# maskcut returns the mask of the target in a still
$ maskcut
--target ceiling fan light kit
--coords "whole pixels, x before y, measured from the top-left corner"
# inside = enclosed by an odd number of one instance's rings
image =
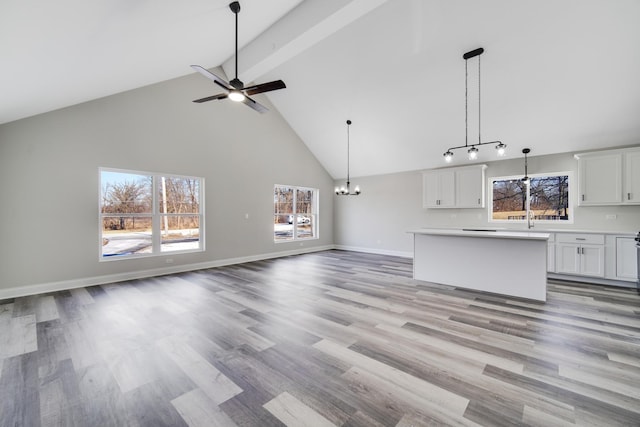
[[[350,189],[350,173],[349,169],[350,155],[350,135],[349,128],[352,123],[350,119],[346,121],[347,127],[347,177],[346,186],[335,187],[335,194],[338,195],[345,195],[343,196],[354,195],[356,196],[362,193],[361,192],[360,188],[357,184],[355,188],[353,194]]]
[[[477,160],[479,151],[478,146],[495,144],[496,152],[499,157],[505,156],[506,145],[500,141],[481,142],[481,108],[480,75],[480,56],[484,51],[483,47],[464,53],[463,58],[465,61],[465,145],[453,147],[449,148],[443,155],[445,162],[450,163],[453,159],[453,150],[466,148],[469,160]],[[468,140],[468,71],[467,60],[477,56],[478,58],[478,142],[474,144],[469,145]]]
[[[235,1],[229,4],[229,8],[235,14],[235,77],[229,83],[203,67],[196,65],[190,65],[193,69],[212,81],[227,92],[194,100],[195,103],[201,103],[213,100],[220,100],[228,98],[233,101],[240,102],[261,113],[268,111],[266,107],[249,97],[250,96],[270,91],[286,88],[285,84],[282,80],[278,80],[266,83],[254,85],[249,87],[244,87],[244,83],[238,79],[238,15],[241,9],[239,1]]]

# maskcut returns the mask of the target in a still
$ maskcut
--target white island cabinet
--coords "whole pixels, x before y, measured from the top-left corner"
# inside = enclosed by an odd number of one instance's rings
[[[409,232],[414,234],[414,278],[420,280],[546,302],[547,268],[547,242],[550,234],[540,233],[484,230],[476,231],[453,229],[420,229]]]

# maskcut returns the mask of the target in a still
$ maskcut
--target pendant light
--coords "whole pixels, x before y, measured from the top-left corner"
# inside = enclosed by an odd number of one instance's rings
[[[335,195],[359,195],[361,192],[359,186],[356,186],[353,193],[351,193],[350,186],[350,173],[349,169],[350,155],[350,137],[349,128],[352,123],[350,119],[346,121],[347,127],[347,176],[346,187],[344,186],[339,187],[335,187]]]
[[[492,144],[496,144],[495,147],[497,155],[501,157],[505,154],[506,145],[500,141],[485,142],[481,142],[481,102],[480,79],[480,56],[484,51],[483,47],[463,54],[463,58],[465,61],[465,146],[450,147],[443,155],[446,162],[449,163],[453,160],[453,150],[464,148],[467,149],[467,152],[469,160],[476,160],[479,152],[478,146]],[[478,139],[477,143],[469,145],[468,142],[468,67],[467,63],[468,59],[478,56]]]

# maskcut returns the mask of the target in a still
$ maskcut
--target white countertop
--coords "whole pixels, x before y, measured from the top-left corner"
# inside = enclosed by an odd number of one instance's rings
[[[468,226],[470,227],[456,228],[430,228],[426,227],[415,231],[424,230],[459,230],[457,231],[474,229],[485,230],[493,230],[487,232],[492,233],[499,232],[512,233],[568,233],[591,234],[595,234],[612,235],[630,237],[635,237],[637,232],[627,231],[610,231],[587,229],[560,229],[537,227],[530,229],[507,228],[486,226]]]
[[[637,232],[619,231],[588,230],[586,229],[562,229],[542,228],[536,229],[535,227],[529,230],[531,232],[535,232],[535,231],[547,233],[568,233],[591,234],[602,234],[606,235],[629,236],[635,236]]]
[[[434,235],[458,237],[469,237],[492,238],[509,239],[542,240],[546,241],[550,238],[549,234],[538,231],[534,232],[511,230],[494,230],[489,228],[467,229],[451,229],[429,228],[423,228],[421,229],[408,231],[408,233],[417,234]]]

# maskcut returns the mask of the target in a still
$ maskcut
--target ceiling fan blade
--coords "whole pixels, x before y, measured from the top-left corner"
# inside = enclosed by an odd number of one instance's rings
[[[202,67],[198,65],[191,65],[191,68],[198,72],[207,78],[213,81],[220,86],[225,89],[230,90],[232,89],[229,84],[224,80],[213,73]]]
[[[245,96],[245,98],[242,102],[246,105],[260,113],[264,113],[268,111],[268,108],[267,108],[259,103],[252,99],[247,96]]]
[[[224,99],[228,97],[228,94],[219,94],[215,95],[199,99],[192,101],[195,103],[200,103],[207,102],[213,100],[219,100]]]
[[[285,84],[282,80],[272,81],[273,82],[264,83],[248,87],[243,90],[248,95],[253,95],[270,91],[286,88]]]

